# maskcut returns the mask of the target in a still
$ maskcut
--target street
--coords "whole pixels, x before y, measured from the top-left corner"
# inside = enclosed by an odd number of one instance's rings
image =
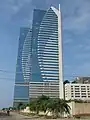
[[[25,116],[15,113],[10,113],[10,117],[9,115],[8,117],[6,113],[0,113],[0,120],[27,120],[25,119],[30,120],[31,119],[32,120],[36,120],[34,119],[33,119],[29,117]]]
[[[25,116],[20,114],[12,112],[12,113],[10,113],[10,116],[7,116],[7,114],[5,113],[0,114],[0,120],[47,120],[45,118],[41,118],[37,116],[30,116],[28,117],[28,116]],[[57,119],[57,120],[64,120],[64,119]],[[51,119],[48,119],[48,120],[51,120]],[[56,120],[56,119],[53,119],[53,120]],[[65,120],[66,120],[66,119]]]
[[[26,116],[13,112],[12,113],[11,111],[10,116],[6,116],[8,115],[5,113],[0,113],[0,120],[47,120],[44,118],[40,118],[40,117],[35,115],[33,116],[28,116],[30,117]],[[49,120],[49,119],[48,118],[48,120]],[[60,120],[60,119],[59,118],[59,120]]]
[[[10,117],[9,115],[8,117],[6,113],[0,113],[0,120],[46,120],[45,118],[41,118],[37,116],[28,116],[30,117],[26,116],[16,113],[12,113],[14,112],[10,113]],[[57,120],[78,120],[78,119],[72,119],[74,118],[68,119],[69,118],[62,119],[58,118]],[[90,120],[90,119],[79,119],[81,120]],[[48,120],[55,120],[57,119],[46,119]]]

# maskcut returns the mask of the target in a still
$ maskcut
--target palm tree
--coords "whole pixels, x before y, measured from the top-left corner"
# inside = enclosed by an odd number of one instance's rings
[[[54,118],[55,117],[61,116],[65,113],[71,114],[70,113],[70,107],[66,102],[66,101],[58,98],[56,99],[52,99],[51,102],[49,102],[47,106],[48,106],[49,111],[52,112]]]
[[[59,103],[61,107],[62,113],[65,113],[70,114],[70,109],[71,109],[69,105],[67,104],[65,100],[61,99],[59,99]]]
[[[43,95],[34,100],[30,101],[30,105],[28,106],[30,106],[30,110],[33,111],[35,111],[38,115],[39,111],[43,111],[45,113],[47,110],[47,105],[49,98],[49,97]]]
[[[17,109],[20,110],[21,108],[22,105],[23,107],[23,103],[21,102],[19,103],[18,104]]]
[[[36,113],[37,109],[36,110],[37,106],[37,100],[34,100],[30,101],[30,102],[29,106],[31,111],[35,111]]]
[[[39,111],[42,111],[47,114],[48,112],[52,112],[54,118],[55,117],[61,116],[65,113],[71,114],[70,113],[70,108],[66,101],[62,99],[57,98],[57,99],[50,98],[46,96],[43,95],[41,96],[36,99],[31,101],[30,104],[30,110],[33,111],[35,111],[38,115]],[[48,111],[47,113],[45,112]]]
[[[49,98],[48,96],[43,95],[39,97],[38,96],[37,102],[37,106],[39,111],[43,111],[45,113],[47,110],[47,105]]]
[[[44,114],[47,110],[47,105],[49,98],[49,97],[42,95],[42,96],[38,98],[39,103],[40,102],[39,106],[40,104],[39,109],[39,110],[44,112]]]
[[[50,99],[47,105],[48,111],[48,112],[52,112],[53,117],[55,117],[57,113],[56,110],[57,112],[57,104],[55,99]]]

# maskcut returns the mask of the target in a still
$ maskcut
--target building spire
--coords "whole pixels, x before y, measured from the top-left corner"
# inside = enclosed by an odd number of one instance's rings
[[[59,13],[60,11],[60,3],[59,5]]]

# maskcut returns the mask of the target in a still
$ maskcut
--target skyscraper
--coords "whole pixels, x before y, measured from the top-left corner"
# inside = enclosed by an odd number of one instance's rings
[[[33,13],[33,17],[32,30],[32,74],[31,72],[32,77],[31,81],[38,81],[36,82],[42,81],[42,78],[40,69],[38,59],[38,37],[40,25],[43,19],[46,12],[47,11],[43,10],[35,9]]]
[[[23,31],[21,31],[19,43],[19,50],[17,62],[16,72],[15,87],[15,91],[14,100],[18,99],[20,102],[22,97],[23,98],[22,100],[29,100],[28,87],[30,87],[28,84],[30,82],[35,82],[52,81],[58,81],[59,85],[59,98],[63,98],[63,83],[62,56],[62,49],[61,30],[61,19],[60,6],[58,11],[55,7],[50,7],[47,11],[43,10],[35,9],[33,15],[32,31],[28,29],[23,29]],[[26,94],[22,94],[26,92],[25,91],[24,89],[27,89],[27,93]],[[20,89],[21,86],[25,85],[21,88],[23,89]],[[18,89],[17,87],[18,85]],[[27,85],[27,88],[26,86]]]
[[[32,40],[33,42],[34,50],[32,46],[32,77],[31,81],[34,82],[34,81],[37,82],[48,80],[47,81],[51,80],[55,80],[59,81],[59,97],[62,98],[63,98],[63,81],[62,64],[62,48],[61,31],[61,19],[60,6],[58,11],[55,7],[50,7],[47,11],[37,10],[34,11],[33,20],[32,30],[33,36]]]
[[[31,56],[31,44],[32,32],[30,28],[21,28],[20,31],[19,43],[18,52],[17,60],[16,69],[15,83],[14,92],[14,105],[18,103],[19,102],[28,102],[29,98],[29,82],[31,78],[31,58],[30,60]]]

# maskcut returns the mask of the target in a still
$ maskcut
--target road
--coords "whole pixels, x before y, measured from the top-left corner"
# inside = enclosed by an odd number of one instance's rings
[[[36,116],[31,116],[27,117],[29,116],[25,116],[15,113],[11,113],[10,116],[6,116],[8,115],[4,113],[0,113],[0,120],[41,120],[46,120],[44,117],[44,119],[43,118],[39,118]],[[69,119],[64,118],[66,119],[59,119],[61,118],[58,119],[57,120],[79,120],[77,119],[71,119],[73,118]],[[79,119],[82,120],[90,120],[90,119]],[[47,120],[52,120],[50,119],[48,119]],[[52,119],[53,120],[56,120],[56,119]]]
[[[14,113],[10,113],[10,116],[7,116],[7,114],[3,113],[1,114],[0,115],[0,120],[46,120],[45,118],[41,118],[37,116],[28,116],[30,117],[26,116],[20,114]],[[59,120],[64,120],[62,119],[56,119]],[[51,119],[47,119],[47,120],[51,120]],[[52,120],[56,120],[54,119],[53,119]],[[65,118],[65,120],[66,120],[66,119]]]
[[[8,117],[6,113],[0,113],[0,120],[47,120],[45,119],[44,119],[34,115],[35,116],[28,116],[30,117],[22,115],[14,112],[10,113],[10,117],[9,115]],[[48,118],[48,120],[49,120],[49,119]]]
[[[1,113],[0,116],[0,120],[35,120],[35,119],[25,116],[15,113],[10,113],[10,117],[9,115],[8,117],[6,113]]]

